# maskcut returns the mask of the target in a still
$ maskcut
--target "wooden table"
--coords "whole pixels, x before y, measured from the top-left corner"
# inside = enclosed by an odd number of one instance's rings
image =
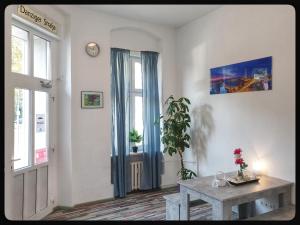
[[[180,220],[189,220],[189,204],[190,194],[195,195],[212,205],[212,220],[231,220],[232,210],[232,206],[240,205],[246,203],[252,202],[258,199],[265,198],[271,203],[274,209],[289,205],[291,201],[291,187],[293,183],[288,181],[268,176],[260,176],[260,180],[257,182],[236,186],[229,186],[215,188],[211,186],[214,176],[208,176],[206,177],[198,178],[182,181],[177,181],[180,185]],[[226,173],[226,177],[230,176],[234,176],[237,172]]]

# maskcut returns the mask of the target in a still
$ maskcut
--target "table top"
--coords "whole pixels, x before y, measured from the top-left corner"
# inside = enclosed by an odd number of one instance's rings
[[[250,183],[237,186],[229,185],[224,186],[226,187],[220,187],[216,188],[212,187],[212,183],[214,179],[215,175],[204,177],[178,181],[179,184],[194,191],[204,194],[212,198],[222,201],[244,196],[247,195],[261,192],[266,191],[272,189],[279,188],[287,186],[290,186],[294,183],[284,180],[264,175],[259,176],[260,180],[257,182]],[[236,175],[236,172],[228,172],[230,173],[225,173],[227,177]]]

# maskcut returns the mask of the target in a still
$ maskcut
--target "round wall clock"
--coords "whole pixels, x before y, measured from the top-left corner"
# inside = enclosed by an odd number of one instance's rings
[[[91,42],[87,44],[86,47],[86,51],[88,55],[92,57],[96,57],[99,53],[100,52],[100,48],[98,44],[94,42]]]

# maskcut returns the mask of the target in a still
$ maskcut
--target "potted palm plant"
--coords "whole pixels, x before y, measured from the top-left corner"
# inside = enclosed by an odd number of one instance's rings
[[[162,142],[165,146],[163,152],[166,153],[166,152],[171,156],[174,154],[178,153],[180,157],[181,168],[178,172],[178,176],[180,174],[181,179],[184,180],[191,179],[194,175],[196,178],[196,173],[191,170],[185,168],[183,160],[183,153],[187,147],[189,149],[190,136],[188,132],[188,128],[190,128],[190,124],[191,120],[189,114],[189,108],[190,102],[188,98],[182,97],[177,100],[172,95],[166,100],[165,104],[167,107],[165,114],[159,118],[163,119],[162,138]]]
[[[132,151],[136,153],[138,149],[138,146],[137,148],[136,143],[140,143],[142,139],[142,135],[139,135],[137,130],[135,129],[131,129],[133,130],[129,132],[129,139],[132,144],[133,142]]]

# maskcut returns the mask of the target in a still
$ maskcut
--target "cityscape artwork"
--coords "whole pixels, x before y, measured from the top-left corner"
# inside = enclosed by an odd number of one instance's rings
[[[240,92],[258,91],[267,90],[272,90],[272,56],[243,62],[214,68],[210,69],[211,79],[210,94],[220,94]]]

